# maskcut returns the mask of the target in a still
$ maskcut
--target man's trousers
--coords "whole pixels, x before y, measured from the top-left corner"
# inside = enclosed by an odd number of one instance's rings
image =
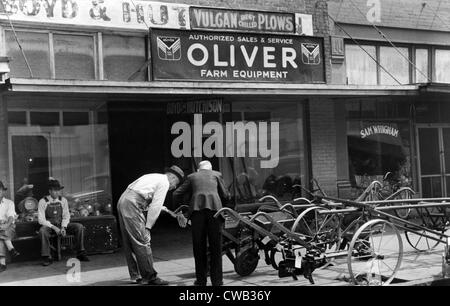
[[[207,266],[208,262],[207,243],[209,244],[210,266],[210,272],[211,282],[213,286],[219,286],[223,284],[222,263],[222,235],[221,231],[223,224],[222,217],[214,218],[215,211],[204,209],[199,211],[194,211],[191,216],[192,233],[193,243],[193,249],[195,261],[196,278],[199,285],[206,285],[207,279]]]
[[[128,188],[122,195],[118,203],[118,212],[119,222],[122,238],[122,242],[130,276],[132,280],[141,279],[151,281],[157,278],[157,273],[153,267],[153,260],[151,246],[151,238],[149,230],[146,227],[146,220],[142,210],[145,200],[137,193]]]

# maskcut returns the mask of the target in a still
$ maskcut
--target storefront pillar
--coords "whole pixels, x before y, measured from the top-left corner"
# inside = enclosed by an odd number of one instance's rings
[[[0,95],[0,179],[4,184],[9,185],[9,174],[8,145],[8,123],[7,102],[5,98]],[[10,187],[8,192],[12,192]]]
[[[310,118],[311,140],[312,170],[313,178],[317,180],[324,191],[329,195],[337,196],[337,173],[336,136],[336,132],[335,111],[333,101],[328,99],[310,99]]]
[[[336,157],[338,161],[336,165],[337,175],[337,182],[338,196],[345,198],[350,198],[351,186],[349,179],[349,168],[347,133],[346,111],[345,107],[345,103],[340,103],[339,101],[335,101],[334,105],[336,128]]]

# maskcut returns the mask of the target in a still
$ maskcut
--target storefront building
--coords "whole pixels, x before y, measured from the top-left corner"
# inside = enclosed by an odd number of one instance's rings
[[[340,120],[345,120],[347,127],[347,137],[342,139],[348,151],[348,172],[343,171],[342,178],[348,177],[349,185],[363,187],[373,179],[380,179],[388,172],[392,172],[401,185],[411,187],[423,197],[434,197],[449,196],[450,184],[448,177],[448,168],[450,152],[448,145],[450,141],[448,128],[450,120],[448,116],[449,101],[448,90],[450,62],[450,30],[448,23],[450,4],[437,1],[416,1],[406,2],[390,0],[368,2],[363,0],[349,0],[338,2],[330,2],[328,8],[333,24],[332,37],[343,44],[344,60],[333,64],[333,83],[339,84],[377,86],[414,84],[418,87],[417,94],[412,97],[393,97],[370,99],[345,99],[345,112]]]
[[[410,69],[397,64],[387,70],[399,73],[402,84],[389,82],[377,65],[369,61],[339,32],[328,15],[336,14],[335,4],[319,0],[291,1],[245,1],[226,8],[223,2],[181,1],[166,3],[148,1],[106,0],[101,4],[72,0],[50,1],[26,1],[2,0],[4,9],[10,16],[0,15],[3,83],[0,99],[0,179],[9,185],[10,197],[15,200],[23,222],[33,221],[33,213],[20,207],[17,192],[25,183],[34,184],[34,198],[45,195],[45,181],[50,176],[61,180],[70,199],[73,217],[101,223],[102,216],[114,215],[115,203],[128,184],[144,173],[161,172],[166,166],[177,164],[187,173],[194,172],[200,159],[210,159],[215,169],[221,171],[238,207],[254,203],[263,195],[271,194],[283,200],[306,195],[293,185],[300,184],[310,189],[311,178],[315,178],[329,195],[353,197],[368,180],[393,172],[407,184],[427,195],[438,195],[437,182],[441,179],[441,192],[446,190],[445,178],[436,168],[434,153],[428,151],[426,140],[445,148],[446,125],[431,128],[427,123],[445,121],[445,87],[412,84],[421,82]],[[429,54],[428,64],[437,60],[430,56],[435,47],[419,42],[420,50],[411,45],[404,48],[410,53]],[[381,59],[395,57],[390,48],[376,45],[371,52]],[[430,68],[428,74],[442,75]],[[424,165],[418,166],[419,153]],[[166,205],[172,208],[169,194]],[[418,143],[417,133],[425,140]],[[439,103],[428,103],[431,98]],[[405,70],[409,78],[403,79]]]

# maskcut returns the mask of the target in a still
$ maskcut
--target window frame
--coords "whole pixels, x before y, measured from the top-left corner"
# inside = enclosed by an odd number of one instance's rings
[[[395,43],[394,41],[394,45],[398,48],[406,48],[408,51],[408,56],[410,63],[408,63],[408,67],[409,83],[404,85],[412,84],[416,83],[416,76],[415,74],[416,70],[415,66],[416,64],[416,60],[415,55],[416,49],[424,49],[428,50],[428,72],[427,70],[428,78],[432,81],[436,81],[435,56],[435,49],[445,49],[450,50],[450,47],[445,47],[422,44],[418,43],[419,44]],[[380,63],[381,56],[380,47],[393,47],[390,43],[386,42],[365,40],[358,40],[358,43],[362,46],[368,46],[375,47],[376,53],[376,58],[378,62],[376,65],[377,69],[377,85],[382,86],[381,81],[381,73],[383,69],[381,67],[378,63]],[[357,45],[356,43],[349,39],[345,39],[345,45]],[[348,77],[346,68],[346,78]],[[348,64],[345,62],[346,66]],[[345,82],[348,83],[348,80]]]
[[[95,78],[91,81],[105,80],[104,76],[103,49],[103,35],[131,36],[144,39],[145,49],[145,55],[146,61],[151,60],[150,47],[150,41],[148,32],[138,32],[116,31],[106,29],[98,30],[87,30],[83,31],[63,28],[34,27],[22,25],[15,28],[15,32],[21,32],[47,34],[49,43],[49,61],[50,79],[57,80],[56,75],[54,40],[54,35],[65,35],[88,36],[93,37],[94,49],[94,68]],[[0,24],[0,42],[2,43],[0,47],[0,55],[7,56],[6,45],[6,31],[13,31],[7,24]],[[152,80],[151,64],[146,67],[145,82],[148,82]],[[45,79],[38,76],[34,76],[34,79]]]

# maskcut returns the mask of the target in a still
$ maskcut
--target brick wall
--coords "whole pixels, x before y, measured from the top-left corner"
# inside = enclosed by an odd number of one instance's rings
[[[336,120],[334,104],[332,100],[326,99],[312,98],[309,103],[310,107],[310,120],[311,142],[312,166],[312,173],[314,178],[317,179],[322,188],[329,196],[337,196],[337,184],[336,131]]]

